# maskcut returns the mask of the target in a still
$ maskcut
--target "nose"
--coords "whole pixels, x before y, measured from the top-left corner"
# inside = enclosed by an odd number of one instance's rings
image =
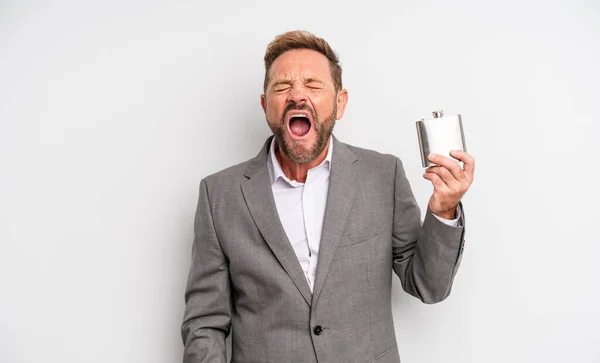
[[[288,95],[288,102],[290,103],[299,104],[303,104],[307,102],[307,94],[305,88],[297,83],[293,85],[291,90]]]

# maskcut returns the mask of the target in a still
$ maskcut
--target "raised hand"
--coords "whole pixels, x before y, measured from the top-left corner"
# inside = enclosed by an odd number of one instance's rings
[[[423,177],[432,183],[434,190],[428,205],[431,212],[440,217],[451,220],[456,218],[456,209],[462,197],[469,188],[473,181],[474,176],[475,160],[467,152],[460,151],[451,151],[450,156],[463,162],[464,168],[455,160],[445,156],[437,154],[431,154],[427,157],[431,162],[437,164],[426,169]]]

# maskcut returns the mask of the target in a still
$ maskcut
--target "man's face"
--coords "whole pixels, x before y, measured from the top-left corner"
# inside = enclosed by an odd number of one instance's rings
[[[274,61],[269,72],[269,82],[261,101],[269,125],[282,151],[292,162],[300,164],[310,162],[320,155],[326,146],[336,121],[341,118],[345,109],[347,98],[347,90],[335,91],[329,62],[325,56],[316,51],[302,49],[287,51]]]

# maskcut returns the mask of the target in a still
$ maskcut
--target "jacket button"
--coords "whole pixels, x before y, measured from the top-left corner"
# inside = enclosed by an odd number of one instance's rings
[[[319,325],[315,327],[313,331],[315,335],[321,335],[323,331],[322,327]]]

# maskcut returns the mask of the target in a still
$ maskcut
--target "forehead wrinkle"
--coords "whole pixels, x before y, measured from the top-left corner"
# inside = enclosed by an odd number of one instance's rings
[[[326,83],[319,77],[317,77],[313,75],[297,76],[292,76],[289,74],[285,74],[283,75],[275,78],[273,81],[274,84],[291,84],[297,81],[300,81],[305,84],[308,83],[313,82]]]

